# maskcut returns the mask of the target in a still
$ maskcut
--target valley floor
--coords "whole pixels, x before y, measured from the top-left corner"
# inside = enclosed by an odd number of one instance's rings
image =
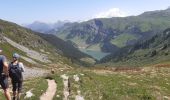
[[[56,70],[54,74],[49,75],[45,78],[37,78],[27,79],[24,83],[23,93],[22,98],[24,98],[26,92],[30,91],[33,95],[32,97],[25,99],[28,100],[39,100],[42,95],[48,90],[48,84],[47,79],[51,79],[56,81],[57,87],[56,86],[57,91],[54,94],[53,100],[63,100],[63,98],[65,98],[64,100],[119,100],[170,100],[170,65],[168,64],[159,64],[161,65],[149,66],[151,67],[137,68],[89,68],[91,69],[85,68],[74,69],[60,70]],[[5,100],[1,92],[0,94],[0,100]]]

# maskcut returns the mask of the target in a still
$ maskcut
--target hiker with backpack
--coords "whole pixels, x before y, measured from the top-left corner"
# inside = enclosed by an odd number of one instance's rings
[[[22,62],[19,62],[20,55],[16,53],[14,53],[13,56],[13,60],[9,65],[9,75],[11,79],[12,83],[13,90],[12,88],[13,92],[13,100],[20,100],[20,96],[22,88],[23,78],[22,72],[24,72],[24,66]]]
[[[8,65],[6,57],[4,55],[0,55],[0,83],[1,86],[4,91],[4,94],[7,100],[11,100],[10,91],[9,93],[8,86],[9,88],[8,82],[8,78],[9,74],[8,73]],[[0,54],[2,53],[2,49],[0,49]]]

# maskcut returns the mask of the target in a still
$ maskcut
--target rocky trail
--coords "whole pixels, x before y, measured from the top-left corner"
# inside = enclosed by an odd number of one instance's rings
[[[51,80],[47,79],[48,84],[48,88],[44,94],[40,97],[40,100],[52,100],[56,92],[57,86],[56,82],[53,80]]]
[[[69,76],[68,76],[64,74],[62,75],[61,76],[62,80],[63,79],[64,88],[63,93],[64,97],[63,100],[68,100],[68,97],[70,93],[69,92]]]
[[[25,72],[23,73],[24,79],[32,78],[45,76],[45,75],[49,73],[50,71],[39,68],[33,68],[25,67]]]

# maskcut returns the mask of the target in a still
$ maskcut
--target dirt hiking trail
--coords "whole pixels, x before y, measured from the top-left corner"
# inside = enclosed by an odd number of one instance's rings
[[[48,87],[45,93],[43,93],[43,94],[40,98],[40,100],[52,100],[56,92],[57,86],[56,82],[53,80],[51,80],[47,79],[48,85]]]

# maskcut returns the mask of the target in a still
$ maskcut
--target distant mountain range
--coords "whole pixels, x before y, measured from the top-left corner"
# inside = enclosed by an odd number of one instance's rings
[[[69,23],[69,21],[59,21],[55,23],[48,23],[37,21],[34,22],[30,24],[23,24],[23,26],[37,32],[43,33],[47,33],[52,30],[55,29],[55,31],[59,30],[57,29],[61,27],[66,23]]]
[[[49,31],[48,34],[54,34],[58,37],[65,41],[69,41],[73,42],[81,51],[87,50],[85,51],[99,51],[102,53],[113,53],[126,46],[133,45],[138,42],[142,40],[147,40],[151,38],[153,36],[160,33],[165,29],[170,27],[170,8],[163,10],[152,11],[146,12],[138,16],[121,17],[105,18],[94,19],[87,21],[79,23],[74,23],[66,24],[59,29],[55,31]],[[88,52],[84,52],[87,53],[88,55]]]

